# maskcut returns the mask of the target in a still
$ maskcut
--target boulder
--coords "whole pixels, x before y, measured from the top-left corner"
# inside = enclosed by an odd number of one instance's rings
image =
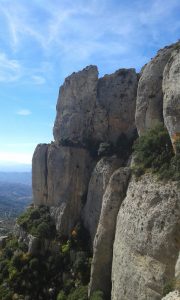
[[[165,124],[167,128],[171,138],[172,143],[174,144],[178,138],[179,140],[180,138],[180,41],[174,48],[174,50],[166,66],[164,71],[163,82],[164,102],[163,107],[163,112]]]
[[[158,300],[162,299],[163,291],[164,287],[174,279],[175,275],[175,266],[178,259],[180,248],[180,193],[176,182],[165,182],[157,181],[157,177],[147,173],[141,177],[138,181],[133,177],[129,185],[126,198],[123,202],[120,208],[117,219],[116,232],[113,253],[112,280],[112,300]]]
[[[96,235],[94,240],[93,249],[93,258],[91,268],[91,276],[89,288],[89,295],[91,296],[94,291],[99,290],[103,291],[105,299],[110,299],[111,289],[111,274],[113,251],[113,245],[115,233],[117,215],[119,210],[120,205],[125,197],[128,183],[130,175],[130,168],[124,168],[122,167],[114,172],[110,179],[103,197],[103,202],[99,221]]]

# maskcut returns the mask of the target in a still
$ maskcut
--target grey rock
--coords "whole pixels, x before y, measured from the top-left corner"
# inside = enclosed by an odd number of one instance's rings
[[[48,145],[46,144],[39,144],[36,148],[34,154],[33,153],[32,166],[32,184],[33,196],[33,200],[35,205],[47,205],[48,196],[47,185],[47,159]]]
[[[40,239],[34,236],[29,234],[28,237],[28,253],[32,255],[35,255],[39,253],[41,249],[41,243]],[[45,252],[45,249],[43,249],[43,252]]]
[[[157,181],[156,177],[150,174],[145,174],[137,182],[133,176],[129,185],[126,198],[121,206],[118,214],[115,239],[113,253],[112,282],[112,300],[158,300],[162,299],[163,287],[174,279],[175,266],[177,261],[180,249],[180,193],[175,182],[166,182]]]
[[[96,108],[93,121],[94,129],[93,136],[94,140],[103,141],[110,141],[115,145],[122,132],[130,136],[132,135],[135,129],[135,111],[136,101],[137,85],[138,81],[137,79],[137,75],[134,69],[120,69],[114,73],[109,75],[105,75],[104,77],[99,79],[97,89],[97,95]]]
[[[163,78],[163,84],[164,100],[163,111],[164,119],[165,123],[170,135],[173,144],[175,143],[177,139],[180,139],[180,42],[173,48],[175,48],[165,68]]]
[[[91,173],[94,166],[94,163],[92,159],[87,150],[81,148],[77,148],[57,146],[56,144],[50,144],[48,151],[48,203],[51,207],[51,212],[55,219],[57,228],[62,234],[69,234],[78,219],[79,219],[84,202],[86,200],[88,185],[90,178]]]
[[[69,145],[72,144],[85,144],[87,140],[91,137],[93,128],[92,125],[92,120],[94,112],[97,94],[98,71],[96,66],[89,66],[79,72],[75,73],[74,72],[71,76],[67,77],[63,85],[61,86],[57,106],[57,113],[53,131],[54,135],[55,141],[62,142]]]
[[[130,175],[130,168],[120,168],[113,173],[107,186],[105,193],[103,197],[103,201],[100,218],[98,225],[97,232],[94,240],[93,249],[93,258],[91,268],[91,278],[89,287],[89,291],[90,297],[94,291],[99,290],[103,291],[104,295],[106,299],[110,299],[111,289],[111,274],[113,251],[113,245],[115,233],[117,215],[119,210],[120,205],[125,197],[128,183]]]
[[[163,73],[165,66],[171,55],[172,50],[172,46],[159,50],[156,56],[143,68],[141,76],[139,81],[137,93],[136,114],[135,119],[136,117],[136,124],[139,135],[141,135],[148,129],[153,127],[159,123],[163,121],[163,98],[162,85]]]
[[[172,291],[174,292],[170,292],[169,294],[162,298],[162,300],[180,300],[180,292],[178,291]]]
[[[88,188],[87,201],[83,211],[83,219],[85,227],[89,230],[91,238],[92,244],[95,236],[98,224],[101,211],[103,196],[110,178],[112,174],[118,167],[122,165],[122,161],[115,156],[111,157],[105,157],[100,160],[95,167],[92,173]]]

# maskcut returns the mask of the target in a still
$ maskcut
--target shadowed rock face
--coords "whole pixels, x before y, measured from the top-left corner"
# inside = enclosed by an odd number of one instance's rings
[[[84,198],[86,195],[89,181],[93,166],[93,162],[87,150],[81,148],[63,147],[53,143],[49,145],[39,145],[36,150],[33,159],[33,185],[34,201],[35,205],[42,205],[42,204],[55,207],[53,211],[56,221],[57,228],[62,234],[66,234],[70,232],[75,223],[78,219],[83,205]]]
[[[141,76],[139,81],[137,93],[136,114],[135,119],[136,117],[136,124],[139,135],[141,135],[148,129],[153,127],[160,122],[163,122],[163,99],[162,86],[163,72],[166,65],[171,55],[172,50],[172,46],[170,47],[166,47],[158,52],[158,54],[143,68]]]
[[[83,213],[83,218],[85,227],[89,230],[91,238],[92,244],[94,239],[99,221],[99,217],[100,217],[103,198],[107,185],[112,174],[118,167],[122,165],[122,161],[115,156],[112,157],[102,158],[97,164],[94,169],[90,180],[88,189],[87,200]]]
[[[93,292],[97,290],[102,290],[106,299],[110,299],[111,289],[111,274],[113,251],[113,245],[115,233],[117,215],[121,204],[125,197],[129,179],[130,175],[130,169],[122,167],[114,172],[110,179],[103,197],[101,213],[99,221],[96,235],[94,240],[93,249],[93,257],[91,269],[91,278],[89,288],[89,293],[91,296]]]
[[[178,258],[180,246],[180,193],[177,187],[176,183],[168,182],[170,183],[158,182],[156,178],[149,174],[146,174],[137,182],[133,177],[129,185],[126,198],[120,208],[117,220],[116,232],[113,253],[112,282],[112,300],[159,300],[162,298],[163,288],[167,283],[171,282],[175,275],[175,266]]]
[[[48,201],[47,174],[47,159],[48,145],[46,144],[39,144],[36,148],[33,156],[32,163],[32,182],[33,196],[33,200],[36,205],[47,205]]]
[[[164,100],[163,111],[165,124],[168,130],[173,144],[177,141],[176,140],[180,138],[180,42],[179,45],[177,44],[165,68],[163,78],[163,84]]]

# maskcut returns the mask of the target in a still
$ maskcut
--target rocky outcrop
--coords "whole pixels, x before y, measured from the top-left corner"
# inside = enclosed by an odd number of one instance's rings
[[[175,273],[175,266],[178,258],[180,247],[180,193],[175,183],[170,182],[166,183],[157,181],[157,179],[150,174],[146,174],[137,182],[133,177],[129,185],[126,198],[121,206],[117,220],[116,233],[113,252],[112,283],[112,300],[160,300],[162,296],[164,286],[173,280]]]
[[[165,123],[170,135],[173,145],[176,141],[176,140],[180,138],[180,43],[178,44],[177,44],[166,66],[164,71],[163,82],[164,102],[163,111]]]
[[[103,201],[100,218],[98,226],[96,235],[94,240],[93,251],[93,258],[91,268],[91,278],[89,288],[89,294],[91,295],[94,291],[99,290],[103,291],[105,299],[110,299],[111,289],[111,272],[113,252],[113,245],[115,232],[117,213],[118,215],[119,208],[125,196],[127,188],[130,172],[130,168],[121,168],[115,171],[111,177],[103,197]]]
[[[126,133],[131,136],[135,129],[135,106],[137,86],[137,76],[134,69],[121,69],[110,75],[106,75],[98,80],[98,72],[96,66],[89,66],[79,72],[73,74],[66,78],[65,82],[60,89],[59,97],[57,105],[57,114],[54,126],[54,140],[66,145],[79,145],[89,147],[91,142],[98,143],[108,141],[115,144],[117,141],[121,133]]]
[[[171,55],[172,50],[173,46],[170,46],[160,50],[156,56],[143,68],[141,76],[139,81],[137,93],[136,114],[136,124],[139,135],[141,135],[148,129],[153,127],[160,122],[163,122],[163,97],[162,86],[163,72],[166,65]]]
[[[57,113],[53,131],[55,140],[56,141],[68,144],[78,144],[82,145],[86,143],[92,135],[93,126],[92,124],[92,120],[95,108],[96,99],[97,95],[98,71],[96,66],[89,66],[79,72],[75,73],[74,72],[71,76],[67,77],[63,85],[61,86],[57,106]]]
[[[107,141],[116,144],[121,133],[127,134],[127,136],[131,136],[134,132],[135,128],[135,108],[136,104],[137,82],[138,84],[137,75],[134,69],[121,69],[110,75],[106,75],[102,78],[99,79],[97,89],[97,95],[96,108],[93,123],[94,126],[93,139],[97,141]]]
[[[83,219],[85,227],[88,229],[90,234],[92,243],[93,243],[94,237],[96,233],[97,228],[101,211],[103,196],[105,192],[107,185],[112,174],[121,164],[122,166],[122,160],[119,159],[115,156],[111,157],[105,157],[100,160],[95,167],[92,173],[88,189],[87,200],[83,213]]]

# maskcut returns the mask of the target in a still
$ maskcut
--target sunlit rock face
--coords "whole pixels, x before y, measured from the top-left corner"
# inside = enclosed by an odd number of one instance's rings
[[[169,60],[165,68],[163,78],[163,84],[164,100],[163,111],[165,123],[170,135],[173,145],[175,144],[176,140],[180,138],[180,43],[175,46],[170,59]]]
[[[162,299],[163,292],[163,288],[175,278],[175,266],[177,262],[180,248],[180,192],[175,182],[165,182],[157,181],[156,177],[150,174],[145,174],[137,182],[133,176],[128,187],[127,195],[121,206],[118,214],[115,239],[113,253],[112,282],[112,300],[158,300]]]
[[[93,123],[94,125],[93,140],[108,141],[112,142],[112,144],[116,144],[121,133],[125,133],[127,136],[131,136],[134,132],[135,128],[135,110],[136,100],[137,86],[138,80],[137,75],[134,69],[120,69],[114,73],[109,75],[105,75],[104,77],[99,79],[97,89],[97,93],[96,108]]]
[[[56,141],[64,143],[71,145],[83,145],[87,143],[91,137],[93,130],[93,126],[92,121],[95,109],[97,94],[98,75],[98,71],[96,66],[89,66],[79,72],[73,74],[66,78],[64,83],[61,87],[57,104],[57,113],[53,131],[55,140]]]
[[[136,117],[136,124],[139,135],[141,135],[148,129],[153,127],[160,122],[163,122],[163,95],[162,88],[163,72],[166,65],[171,55],[172,50],[172,46],[170,46],[160,50],[156,56],[146,65],[142,69],[137,92],[136,114],[135,119]]]

